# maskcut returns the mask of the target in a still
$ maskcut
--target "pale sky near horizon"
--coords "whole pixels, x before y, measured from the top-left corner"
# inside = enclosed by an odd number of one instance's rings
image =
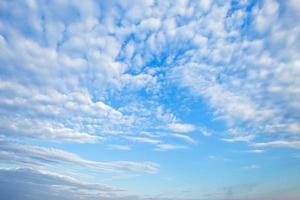
[[[300,0],[100,0],[0,0],[0,200],[71,200],[75,199],[86,200],[300,200]]]

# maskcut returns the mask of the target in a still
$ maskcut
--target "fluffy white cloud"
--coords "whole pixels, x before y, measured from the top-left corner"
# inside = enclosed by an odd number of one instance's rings
[[[280,147],[299,148],[300,132],[299,120],[300,116],[300,57],[299,50],[300,27],[298,23],[300,19],[298,1],[294,0],[281,1],[273,0],[256,1],[164,0],[160,1],[148,0],[134,0],[88,1],[83,3],[78,0],[33,1],[29,0],[20,2],[6,0],[0,3],[0,137],[5,137],[0,146],[0,159],[12,165],[49,168],[57,166],[74,166],[91,170],[111,172],[127,171],[155,173],[159,168],[158,164],[151,162],[138,162],[124,161],[104,162],[87,160],[75,154],[57,149],[16,143],[12,140],[24,140],[29,143],[53,144],[53,142],[95,143],[105,140],[108,148],[118,150],[131,150],[138,143],[146,143],[157,151],[188,149],[190,145],[197,145],[197,140],[186,134],[200,132],[207,136],[212,135],[223,138],[225,142],[246,142],[256,148],[252,153],[261,153],[263,147]],[[191,109],[196,116],[210,117],[210,113],[201,113],[191,105],[187,109],[184,104],[189,101],[198,102],[210,108],[207,112],[212,112],[213,119],[204,119],[204,123],[191,124],[183,112]],[[65,185],[81,197],[83,191],[69,181]],[[225,123],[225,131],[209,130],[214,128],[213,121],[217,121],[216,129],[224,127],[218,123]],[[51,178],[38,172],[26,171],[30,175]],[[198,124],[210,124],[209,129]],[[191,116],[191,121],[197,121],[197,117]],[[231,189],[227,190],[230,198]]]
[[[284,137],[288,140],[291,134],[299,138],[297,122],[299,117],[299,96],[297,92],[300,85],[297,77],[300,72],[296,68],[299,59],[298,48],[294,45],[300,32],[298,25],[288,26],[287,20],[293,24],[291,17],[296,21],[297,15],[289,14],[291,8],[285,7],[283,2],[273,1],[263,1],[252,9],[250,13],[246,11],[247,2],[241,3],[238,8],[228,11],[228,4],[215,4],[214,9],[205,16],[197,24],[193,20],[186,22],[198,25],[194,27],[205,27],[199,35],[207,39],[200,42],[194,41],[199,44],[198,48],[190,50],[191,57],[183,63],[177,64],[172,70],[170,78],[178,81],[184,88],[188,88],[192,95],[198,96],[206,101],[209,106],[214,110],[215,119],[225,121],[229,129],[234,128],[240,128],[239,134],[245,134],[238,139],[247,137],[251,134],[259,134],[263,137],[269,137],[265,133],[272,133],[272,137]],[[242,29],[253,30],[253,34],[246,36]],[[286,49],[287,53],[283,53],[282,49]],[[252,21],[247,22],[251,16]],[[228,139],[232,141],[238,138]],[[282,17],[278,18],[279,12]]]
[[[279,14],[278,12],[279,10],[279,5],[277,2],[277,1],[272,0],[268,0],[263,2],[262,8],[255,8],[254,12],[253,13],[255,16],[255,28],[261,33],[263,33],[269,30],[276,21]]]
[[[26,119],[16,118],[2,119],[3,124],[0,125],[1,130],[1,134],[9,136],[18,136],[38,139],[49,140],[56,142],[61,142],[63,141],[79,143],[95,143],[99,141],[100,137],[66,127],[60,123],[52,123],[39,119]]]
[[[245,134],[274,133],[285,135],[300,133],[297,124],[300,109],[298,92],[299,88],[299,56],[298,45],[299,27],[295,22],[299,17],[296,13],[295,1],[280,2],[273,0],[267,0],[255,5],[251,10],[246,10],[250,3],[246,1],[237,2],[238,6],[231,9],[230,2],[204,1],[157,2],[149,1],[137,1],[129,3],[124,1],[99,2],[91,1],[83,6],[78,1],[58,2],[50,2],[46,10],[42,2],[22,2],[24,10],[9,12],[15,3],[5,1],[0,8],[9,15],[0,23],[1,61],[1,107],[8,118],[15,121],[19,119],[11,110],[20,110],[19,116],[33,121],[43,116],[43,122],[51,127],[56,124],[67,129],[56,131],[63,138],[71,142],[70,131],[89,137],[85,141],[89,142],[96,141],[95,132],[103,137],[104,133],[136,131],[137,127],[148,129],[168,126],[170,130],[177,132],[190,132],[196,130],[193,125],[179,124],[180,116],[174,116],[167,106],[158,101],[160,92],[166,84],[175,83],[189,89],[193,95],[204,99],[213,110],[216,119],[223,119],[229,128],[240,127]],[[149,97],[152,102],[152,106],[138,95],[142,93]],[[15,24],[9,22],[16,19],[24,19]],[[135,112],[142,107],[144,112]],[[61,14],[54,14],[57,9]],[[140,105],[136,105],[137,98]]]
[[[180,133],[184,133],[191,132],[197,129],[191,124],[175,123],[170,124],[168,126],[169,130]]]

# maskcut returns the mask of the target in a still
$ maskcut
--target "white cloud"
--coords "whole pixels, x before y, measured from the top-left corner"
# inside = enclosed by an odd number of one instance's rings
[[[215,120],[221,120],[225,122],[229,129],[234,128],[240,129],[240,133],[247,133],[263,135],[271,133],[274,138],[285,137],[299,132],[297,123],[299,114],[299,95],[296,95],[299,85],[297,77],[300,73],[295,68],[299,55],[293,44],[297,43],[293,35],[299,35],[298,25],[290,25],[297,17],[288,7],[284,7],[282,2],[272,1],[264,1],[252,10],[253,22],[244,27],[249,31],[254,29],[260,32],[251,34],[252,39],[248,39],[241,30],[241,26],[245,24],[249,13],[244,10],[247,2],[242,3],[238,9],[228,12],[229,4],[214,4],[214,8],[195,27],[206,27],[198,34],[208,39],[205,43],[198,45],[198,49],[192,50],[192,56],[189,60],[172,68],[170,78],[180,83],[182,87],[190,90],[190,94],[198,97],[203,100],[213,109]],[[281,14],[280,18],[276,17]]]
[[[265,150],[259,149],[252,149],[254,150],[250,150],[246,152],[253,153],[260,154],[265,152]]]
[[[157,144],[161,142],[160,140],[150,138],[144,137],[126,137],[126,139],[133,142],[148,143],[153,144]]]
[[[278,141],[263,142],[251,144],[255,147],[279,147],[292,148],[296,148],[296,149],[300,148],[300,141],[294,140],[296,141],[290,141],[280,140],[276,140]]]
[[[212,131],[207,129],[203,127],[202,127],[199,129],[201,133],[205,136],[209,136],[213,135]]]
[[[168,125],[169,130],[180,133],[184,133],[191,132],[196,130],[196,127],[194,125],[190,124],[177,123],[173,123]]]
[[[210,0],[199,0],[202,7],[204,11],[208,11],[212,3],[212,1]]]
[[[274,0],[267,0],[263,2],[263,5],[261,9],[258,9],[254,11],[255,17],[254,15],[256,28],[260,33],[263,33],[273,27],[271,25],[275,23],[278,16],[279,6],[279,4]]]
[[[244,136],[238,136],[230,138],[224,138],[221,140],[228,142],[249,142],[251,141],[256,137],[252,135],[246,135]]]
[[[298,47],[299,33],[297,8],[294,0],[290,0],[285,3],[272,0],[257,3],[251,11],[246,11],[247,1],[237,2],[238,6],[234,9],[229,2],[200,1],[133,1],[89,2],[83,5],[78,1],[51,2],[46,6],[40,2],[26,1],[19,4],[12,2],[4,2],[0,8],[3,13],[12,12],[0,22],[1,62],[0,90],[1,94],[0,107],[3,112],[0,119],[6,132],[1,134],[10,135],[14,130],[14,136],[19,135],[38,139],[74,142],[94,142],[118,135],[144,131],[148,129],[168,129],[177,133],[193,132],[201,129],[191,124],[178,123],[184,120],[160,100],[160,92],[169,84],[175,87],[181,86],[191,91],[189,95],[197,96],[211,107],[215,119],[224,120],[228,128],[238,127],[243,132],[256,134],[273,133],[274,137],[299,133],[298,117],[300,112],[299,97],[299,55]],[[15,7],[25,8],[16,12]],[[211,132],[202,131],[205,136]],[[138,102],[139,106],[130,106]],[[17,19],[24,19],[21,24]],[[30,127],[22,130],[21,126]],[[29,125],[36,123],[36,127]]]
[[[300,85],[299,50],[299,8],[297,0],[280,1],[270,0],[258,2],[251,11],[250,1],[238,1],[240,2],[200,0],[190,1],[186,0],[170,1],[113,0],[111,1],[49,1],[46,6],[43,2],[33,1],[3,1],[0,6],[1,17],[0,24],[0,119],[1,137],[38,143],[43,139],[45,143],[60,142],[93,143],[105,140],[109,148],[121,150],[130,150],[130,146],[109,143],[123,138],[133,143],[148,143],[159,151],[185,149],[197,141],[193,137],[178,133],[201,132],[206,136],[217,133],[191,124],[179,123],[189,120],[181,118],[179,110],[168,98],[172,99],[168,92],[176,93],[177,89],[185,91],[184,101],[196,100],[210,107],[214,119],[205,119],[208,123],[221,120],[229,130],[239,130],[236,134],[222,137],[225,142],[251,142],[256,137],[257,143],[252,144],[256,148],[271,147],[299,148]],[[139,171],[153,173],[159,169],[159,165],[151,162],[116,161],[110,162],[91,161],[69,152],[38,146],[3,143],[0,147],[3,161],[21,165],[49,167],[65,165],[81,167],[98,171]],[[265,150],[255,149],[252,153],[259,153]]]
[[[139,28],[144,31],[146,30],[147,31],[153,31],[157,30],[160,26],[161,25],[161,21],[159,19],[155,18],[150,18],[143,20],[140,24]]]
[[[160,144],[156,145],[156,149],[154,150],[159,151],[167,151],[174,150],[187,149],[187,146],[173,144],[163,143],[165,144]]]
[[[82,182],[72,177],[51,172],[43,170],[36,170],[28,168],[17,168],[15,169],[0,169],[1,184],[0,191],[4,198],[9,199],[21,198],[26,200],[39,199],[41,198],[46,199],[58,198],[68,200],[76,198],[85,199],[103,199],[110,198],[118,196],[122,196],[121,190],[101,184],[97,183],[90,183]]]
[[[53,165],[66,166],[84,167],[91,170],[95,170],[98,172],[106,172],[129,171],[139,171],[149,173],[156,173],[159,169],[159,165],[155,163],[149,162],[118,161],[104,162],[87,160],[73,153],[53,148],[48,148],[39,146],[27,145],[17,143],[7,142],[4,140],[1,141],[0,154],[0,159],[6,163],[19,164],[23,166],[33,167],[38,168],[44,166],[49,166]]]
[[[8,119],[3,119],[2,117],[2,122],[4,122],[0,127],[2,131],[0,133],[9,136],[18,136],[32,138],[40,139],[49,140],[56,142],[61,142],[63,141],[79,143],[94,143],[98,142],[101,138],[95,135],[93,135],[73,129],[65,127],[62,123],[49,123],[48,121],[44,121],[40,119],[36,120],[30,119],[22,119],[18,118]]]
[[[190,143],[195,143],[193,144],[197,143],[197,141],[191,137],[186,135],[180,134],[174,134],[170,135],[176,138],[178,138]]]

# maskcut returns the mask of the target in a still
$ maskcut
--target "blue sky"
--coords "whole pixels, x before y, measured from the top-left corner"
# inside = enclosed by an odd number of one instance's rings
[[[0,7],[0,196],[7,200],[33,200],[37,199],[128,200],[295,200],[300,199],[300,10],[300,2],[296,0],[243,0],[239,1],[205,0],[55,0],[48,1],[23,0],[2,0]]]

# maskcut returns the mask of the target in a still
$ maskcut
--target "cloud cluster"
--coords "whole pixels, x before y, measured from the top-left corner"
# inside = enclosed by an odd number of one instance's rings
[[[143,129],[151,129],[165,126],[176,133],[196,130],[192,125],[179,124],[181,117],[172,115],[168,118],[159,115],[159,108],[165,113],[169,113],[167,106],[156,99],[167,83],[178,83],[184,88],[188,88],[194,95],[204,99],[214,111],[216,119],[223,119],[231,129],[238,129],[248,134],[274,133],[287,137],[291,134],[298,134],[300,129],[298,125],[299,116],[299,61],[298,46],[299,28],[295,23],[299,17],[293,5],[293,1],[281,2],[270,0],[255,4],[248,2],[237,2],[183,1],[169,2],[139,1],[132,3],[117,1],[101,2],[92,1],[82,6],[78,1],[52,2],[46,8],[43,2],[28,1],[22,2],[22,9],[12,11],[16,6],[14,2],[5,1],[0,6],[4,14],[0,25],[1,59],[1,99],[3,134],[18,134],[23,136],[79,142],[95,142],[100,139],[96,136],[112,132],[126,133]],[[38,125],[25,131],[20,127],[31,126],[32,122]],[[20,118],[26,118],[20,125]],[[12,120],[15,124],[7,127]],[[59,11],[66,14],[55,14]],[[285,49],[284,53],[278,50]],[[179,86],[167,86],[173,88]]]
[[[214,109],[215,118],[223,120],[227,123],[228,131],[233,134],[240,134],[244,137],[251,138],[256,135],[265,139],[279,138],[289,140],[299,139],[299,118],[300,108],[299,93],[300,83],[298,78],[299,74],[299,26],[296,22],[299,18],[292,6],[292,1],[281,2],[270,0],[255,4],[242,2],[234,3],[227,2],[222,5],[213,4],[213,10],[206,15],[201,16],[199,20],[194,18],[184,23],[194,34],[198,29],[203,31],[196,36],[201,38],[201,44],[194,49],[190,49],[185,57],[189,59],[173,67],[171,77],[175,79],[185,87],[190,89],[191,93],[205,100],[210,107]],[[176,30],[184,28],[178,26]],[[193,42],[197,41],[195,36]]]
[[[88,1],[70,0],[36,1],[32,0],[20,1],[3,0],[0,5],[0,158],[3,162],[18,166],[46,169],[55,166],[65,167],[73,165],[91,170],[112,172],[121,171],[128,171],[154,173],[159,170],[159,164],[148,162],[115,161],[111,162],[91,161],[72,153],[53,148],[24,144],[44,142],[53,143],[99,143],[104,140],[112,142],[107,147],[117,150],[131,150],[136,143],[148,144],[156,151],[163,151],[185,149],[198,142],[190,134],[201,132],[207,137],[218,131],[210,130],[214,127],[203,127],[184,119],[184,111],[195,109],[180,103],[195,99],[209,107],[214,119],[206,119],[210,121],[218,120],[225,124],[225,130],[220,134],[223,141],[230,142],[248,142],[250,146],[255,148],[278,147],[299,148],[300,134],[300,44],[299,7],[296,0],[279,1],[275,0],[254,1],[166,0],[159,1],[149,0],[132,0]],[[86,190],[99,194],[102,199],[109,198],[103,194],[115,192],[105,187],[79,183],[53,175],[27,169],[1,170],[1,191],[11,199],[15,188],[27,188],[40,179],[46,182],[36,182],[37,190],[28,196],[28,200],[38,196],[56,200],[55,196],[45,196],[49,188],[57,194],[62,192],[55,186],[63,184],[72,198],[95,199],[86,194]],[[14,178],[6,188],[4,183],[9,176]],[[26,141],[22,144],[15,141],[20,139]],[[265,150],[255,149],[257,154]],[[125,140],[124,144],[113,142]],[[26,176],[26,180],[19,179]]]

